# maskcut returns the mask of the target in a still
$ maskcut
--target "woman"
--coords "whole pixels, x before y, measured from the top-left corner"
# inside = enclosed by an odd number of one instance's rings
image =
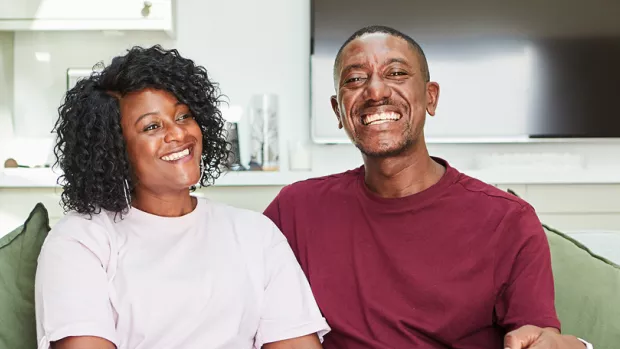
[[[329,330],[317,307],[308,284],[285,239],[275,226],[261,214],[234,208],[189,195],[195,184],[206,185],[218,177],[222,165],[229,153],[219,109],[220,97],[217,85],[210,80],[205,69],[180,56],[176,50],[167,51],[157,46],[148,49],[134,47],[124,56],[113,59],[111,65],[79,82],[67,94],[55,129],[59,135],[55,151],[64,175],[62,203],[68,213],[51,231],[42,249],[37,272],[36,293],[37,328],[40,349],[102,348],[232,348],[321,348],[319,337]]]

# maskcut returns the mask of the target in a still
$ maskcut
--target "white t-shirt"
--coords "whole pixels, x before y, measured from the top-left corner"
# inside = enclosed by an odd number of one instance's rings
[[[50,232],[40,253],[35,289],[38,349],[48,349],[51,342],[70,336],[97,336],[111,341],[120,349],[187,348],[259,348],[265,343],[316,333],[323,336],[329,329],[316,304],[306,279],[285,238],[273,223],[260,213],[238,209],[198,197],[195,210],[184,216],[171,218],[156,216],[133,208],[122,220],[113,213],[104,211],[89,218],[83,215],[67,214]]]

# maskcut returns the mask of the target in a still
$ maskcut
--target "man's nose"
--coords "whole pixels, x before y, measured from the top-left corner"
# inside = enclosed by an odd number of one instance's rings
[[[366,96],[365,97],[370,100],[377,101],[382,101],[389,98],[391,95],[391,88],[381,76],[375,74],[369,78],[368,84],[365,92]]]

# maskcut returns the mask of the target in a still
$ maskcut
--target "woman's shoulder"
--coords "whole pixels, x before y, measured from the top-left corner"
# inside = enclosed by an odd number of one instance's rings
[[[113,223],[113,219],[106,210],[99,213],[91,214],[82,214],[74,212],[69,212],[63,217],[53,226],[48,235],[47,240],[55,240],[76,241],[86,246],[97,244],[109,245],[109,241],[111,237],[110,230],[111,223]]]
[[[102,265],[107,265],[109,259],[112,254],[112,250],[115,245],[109,226],[110,217],[107,212],[102,211],[101,213],[89,215],[71,212],[67,214],[56,223],[49,232],[43,245],[39,259],[41,263],[50,262],[50,258],[54,259],[54,256],[69,254],[74,258],[79,259],[86,250],[89,255],[95,255],[100,261]]]
[[[73,228],[82,229],[94,230],[103,229],[114,217],[110,217],[110,213],[102,209],[99,213],[85,214],[78,213],[73,211],[66,214],[55,224],[50,233],[69,233]]]

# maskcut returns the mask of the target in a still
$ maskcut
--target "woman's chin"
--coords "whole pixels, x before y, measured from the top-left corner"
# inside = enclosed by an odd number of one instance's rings
[[[178,181],[176,187],[180,188],[181,189],[187,189],[193,187],[199,186],[200,185],[199,180],[200,180],[200,176],[189,176],[185,178],[182,178],[184,179]]]

